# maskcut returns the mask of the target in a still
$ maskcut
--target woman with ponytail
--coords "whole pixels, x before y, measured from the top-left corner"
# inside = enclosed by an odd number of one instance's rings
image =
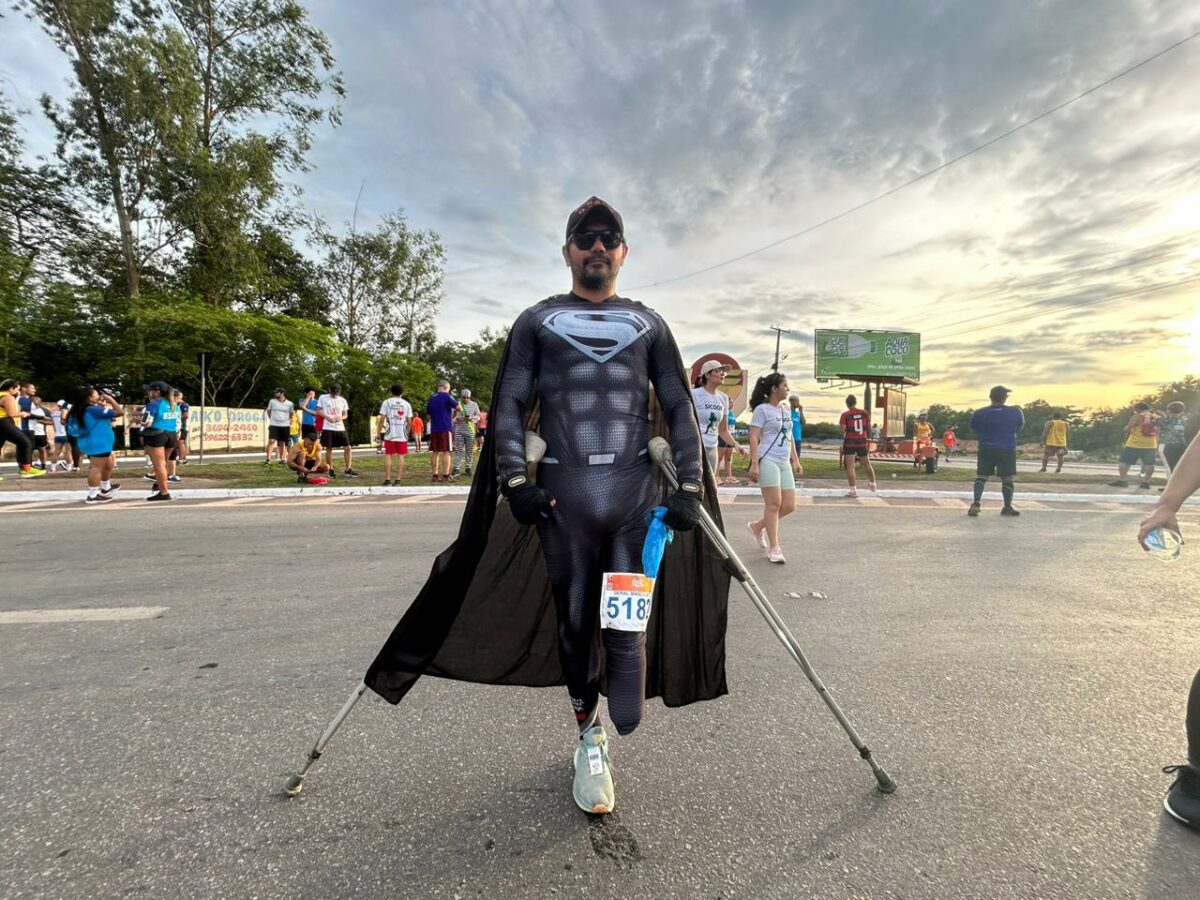
[[[764,510],[761,519],[747,523],[747,527],[761,548],[767,551],[768,561],[781,565],[786,561],[779,540],[779,521],[794,511],[796,503],[796,478],[803,473],[792,437],[792,420],[787,406],[788,384],[785,374],[774,372],[758,379],[749,401],[753,411],[749,431],[750,455],[750,481],[759,483],[764,503]]]

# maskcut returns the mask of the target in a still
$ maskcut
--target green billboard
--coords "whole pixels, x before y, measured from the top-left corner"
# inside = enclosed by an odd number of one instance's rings
[[[917,333],[847,329],[818,329],[815,333],[814,347],[815,375],[816,379],[833,379],[841,377],[884,377],[920,380],[920,335]]]

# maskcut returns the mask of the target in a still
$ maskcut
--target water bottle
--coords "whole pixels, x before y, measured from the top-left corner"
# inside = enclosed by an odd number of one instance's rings
[[[662,520],[667,508],[659,505],[647,513],[648,529],[642,553],[643,574],[650,578],[656,578],[666,547],[673,539],[673,531]]]
[[[1147,550],[1154,558],[1164,562],[1171,562],[1177,560],[1181,555],[1182,538],[1178,533],[1168,528],[1158,527],[1149,532],[1143,542]]]

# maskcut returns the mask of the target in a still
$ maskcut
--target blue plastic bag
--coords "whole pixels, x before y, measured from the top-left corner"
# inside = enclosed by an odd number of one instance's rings
[[[673,539],[673,530],[664,524],[662,520],[667,508],[659,505],[647,513],[648,531],[644,542],[642,554],[643,574],[651,578],[656,578],[666,547]]]

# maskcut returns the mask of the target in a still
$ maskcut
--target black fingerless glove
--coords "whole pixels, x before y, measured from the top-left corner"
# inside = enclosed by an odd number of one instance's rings
[[[695,527],[700,519],[701,504],[700,485],[693,482],[683,482],[666,503],[666,511],[661,521],[675,531],[688,531]]]
[[[538,525],[548,517],[552,507],[553,496],[550,492],[531,483],[525,475],[517,475],[502,483],[502,492],[507,498],[514,517],[521,525]]]

